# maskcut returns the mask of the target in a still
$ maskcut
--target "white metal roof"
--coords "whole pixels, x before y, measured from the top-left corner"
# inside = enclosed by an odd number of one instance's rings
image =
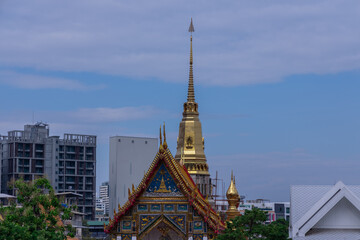
[[[291,234],[294,239],[312,239],[310,240],[324,239],[328,240],[333,239],[349,239],[360,240],[360,229],[347,230],[341,229],[336,230],[332,229],[329,233],[325,230],[318,230],[318,232],[311,232],[315,230],[312,229],[332,208],[344,198],[348,200],[355,208],[354,208],[360,216],[360,186],[345,186],[341,181],[334,185],[321,186],[317,185],[313,186],[292,186],[291,189]],[[349,234],[353,237],[351,238],[329,238],[323,237],[326,235],[331,234],[338,237],[340,233]],[[355,237],[354,233],[358,234],[359,238]],[[308,236],[304,237],[306,233]]]

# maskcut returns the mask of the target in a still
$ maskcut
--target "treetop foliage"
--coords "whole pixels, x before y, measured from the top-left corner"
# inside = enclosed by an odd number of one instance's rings
[[[254,208],[251,210],[245,210],[244,215],[239,216],[231,221],[227,222],[227,227],[224,232],[217,237],[217,240],[288,240],[288,222],[282,219],[275,221],[268,225],[264,224],[267,218],[266,213],[258,208]]]
[[[70,219],[71,215],[71,209],[65,208],[60,204],[59,200],[55,195],[55,193],[48,180],[44,178],[40,178],[28,183],[21,180],[15,181],[14,186],[17,192],[17,198],[18,206],[14,200],[9,206],[0,208],[0,214],[3,216],[4,220],[0,222],[0,239],[13,240],[43,240],[47,239],[56,240],[61,240],[66,239],[66,234],[72,237],[74,232],[71,225],[64,226],[62,220]]]

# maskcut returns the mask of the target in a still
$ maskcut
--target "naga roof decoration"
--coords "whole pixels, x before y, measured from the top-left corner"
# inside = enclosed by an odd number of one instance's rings
[[[138,198],[147,194],[149,189],[153,189],[152,193],[163,192],[169,192],[170,188],[165,187],[172,185],[172,192],[179,194],[181,194],[186,197],[189,203],[198,214],[203,217],[205,222],[207,222],[209,227],[217,234],[225,229],[225,225],[221,220],[220,216],[213,210],[209,203],[200,192],[188,172],[185,166],[182,165],[175,160],[168,148],[164,133],[164,143],[160,142],[159,150],[154,159],[150,167],[137,188],[132,191],[129,190],[129,197],[127,202],[122,207],[118,206],[118,212],[114,211],[114,219],[109,219],[109,224],[104,226],[104,231],[107,233],[112,233],[116,232],[116,228],[122,217],[126,215],[136,203]],[[161,170],[163,175],[169,174],[174,181],[170,185],[165,185],[165,181],[167,181],[167,184],[173,180],[166,180],[162,177],[158,175]],[[165,166],[167,171],[162,170]]]

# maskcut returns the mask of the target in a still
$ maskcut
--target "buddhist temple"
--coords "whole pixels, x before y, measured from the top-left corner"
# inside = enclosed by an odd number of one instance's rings
[[[114,216],[104,228],[105,232],[111,235],[114,239],[129,240],[139,239],[150,240],[175,240],[179,239],[200,240],[209,240],[213,239],[226,228],[220,216],[213,208],[214,203],[211,198],[212,188],[208,166],[204,151],[204,143],[198,109],[198,105],[195,101],[195,97],[193,73],[193,59],[192,36],[194,29],[192,19],[189,29],[190,35],[190,65],[187,100],[184,104],[183,117],[180,123],[177,145],[177,151],[175,157],[171,154],[166,141],[165,123],[163,129],[163,136],[160,129],[160,147],[150,167],[139,184],[128,191],[128,201],[122,206],[118,206],[118,211],[114,211]],[[227,195],[230,207],[227,213],[227,221],[239,215],[238,206],[240,198],[235,186],[235,179],[232,175],[230,186]]]
[[[109,220],[109,226],[104,226],[105,232],[117,239],[126,240],[135,239],[154,240],[161,239],[165,240],[190,239],[194,240],[215,239],[216,235],[225,229],[225,225],[206,199],[198,189],[185,167],[175,160],[167,146],[165,131],[164,125],[164,142],[160,142],[160,146],[157,154],[149,169],[136,189],[129,190],[129,198],[127,202],[114,213],[114,218]]]

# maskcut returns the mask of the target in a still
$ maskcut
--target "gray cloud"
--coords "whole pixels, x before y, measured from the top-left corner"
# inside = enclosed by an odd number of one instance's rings
[[[132,120],[141,119],[145,119],[150,118],[160,111],[153,107],[147,106],[141,106],[139,107],[132,107],[110,108],[85,108],[69,113],[69,117],[73,117],[79,120],[86,122],[112,122]]]
[[[61,78],[53,77],[48,77],[31,74],[21,74],[16,72],[10,71],[0,71],[0,83],[20,88],[29,89],[55,89],[74,90],[78,90],[83,91],[101,89],[105,87],[105,85],[87,85],[79,81]]]
[[[35,0],[31,1],[7,0],[0,4],[0,64],[17,67],[29,67],[42,70],[81,71],[120,75],[143,79],[156,78],[166,81],[186,81],[188,58],[188,35],[186,31],[190,16],[194,17],[196,31],[194,35],[195,73],[196,81],[204,84],[231,85],[266,83],[280,81],[287,75],[308,73],[325,74],[356,69],[360,68],[360,48],[357,42],[360,36],[356,23],[360,21],[360,2],[353,0],[344,2],[340,0],[270,1],[190,1],[126,1],[104,0],[55,1]]]

